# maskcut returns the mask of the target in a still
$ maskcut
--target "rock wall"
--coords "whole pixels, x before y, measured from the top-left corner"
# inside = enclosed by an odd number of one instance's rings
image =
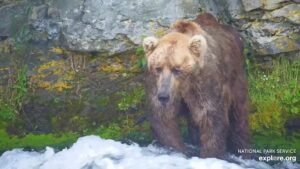
[[[290,53],[299,58],[300,40],[300,5],[298,0],[290,1],[292,0],[237,0],[207,1],[201,0],[202,9],[205,11],[211,12],[223,21],[236,27],[242,34],[244,38],[250,45],[250,46],[254,51],[256,56],[271,56]]]
[[[299,0],[222,0],[218,1],[214,0],[176,0],[172,1],[162,0],[143,0],[139,1],[121,0],[113,0],[109,1],[99,0],[47,0],[43,1],[23,0],[18,0],[14,1],[3,1],[0,11],[0,35],[1,39],[11,36],[12,18],[19,15],[27,17],[27,21],[31,24],[31,28],[38,32],[36,39],[46,41],[53,40],[58,41],[60,45],[73,50],[86,51],[108,52],[112,54],[126,51],[141,43],[142,37],[150,35],[161,36],[172,22],[180,18],[185,18],[192,19],[201,12],[211,12],[221,21],[232,25],[241,31],[245,39],[254,50],[256,55],[276,55],[282,53],[292,52],[299,56],[300,42],[299,28],[300,20],[300,7]]]
[[[35,3],[33,7],[30,7],[28,17],[33,29],[43,32],[48,35],[48,39],[59,39],[60,43],[70,49],[84,51],[94,51],[114,53],[120,53],[132,49],[135,45],[140,44],[143,36],[161,34],[171,23],[180,18],[194,18],[198,13],[199,4],[198,0],[176,0],[172,1],[160,0],[145,0],[141,1],[121,0],[103,1],[105,0],[48,0],[40,3],[30,1],[26,3]],[[8,16],[7,13],[20,13],[14,8],[22,8],[25,3],[20,3],[2,7],[0,11],[0,16],[6,20],[10,20],[11,16]],[[0,25],[0,36],[7,36],[7,30],[11,24],[7,22]]]

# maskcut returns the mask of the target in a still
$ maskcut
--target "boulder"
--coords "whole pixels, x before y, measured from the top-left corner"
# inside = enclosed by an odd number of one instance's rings
[[[244,7],[245,10],[248,11],[248,12],[259,8],[269,10],[273,10],[281,6],[283,2],[287,2],[289,0],[242,0]]]
[[[280,53],[291,52],[295,51],[300,50],[300,44],[298,39],[299,37],[299,31],[298,26],[290,24],[282,23],[270,22],[262,21],[260,22],[254,22],[250,24],[250,26],[245,29],[245,31],[249,37],[247,38],[253,46],[253,48],[259,56],[260,55],[275,55]]]
[[[280,17],[284,17],[285,18],[291,22],[295,24],[300,24],[300,4],[290,4],[281,8],[265,14],[262,19],[275,19]]]
[[[123,0],[101,1],[96,0],[87,0],[83,1],[74,1],[74,3],[65,2],[64,6],[57,5],[61,12],[62,22],[62,32],[64,43],[68,48],[85,51],[106,51],[112,53],[118,53],[123,52],[141,43],[143,36],[155,35],[158,32],[166,28],[177,19],[182,18],[193,18],[198,15],[199,3],[197,0],[173,0],[175,1],[159,0],[154,1],[148,0],[139,1]]]

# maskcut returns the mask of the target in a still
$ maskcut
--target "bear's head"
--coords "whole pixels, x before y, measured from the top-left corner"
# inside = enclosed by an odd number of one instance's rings
[[[197,69],[203,67],[205,54],[207,46],[206,39],[204,35],[205,33],[200,27],[200,26],[193,22],[180,20],[175,23],[172,28],[170,33],[167,34],[160,39],[153,37],[148,37],[144,39],[143,44],[144,49],[146,56],[148,67],[148,72],[153,75],[155,79],[156,87],[157,103],[159,103],[163,106],[165,106],[172,103],[176,98],[180,98],[180,93],[183,88],[184,82],[188,77],[192,75],[196,68]]]

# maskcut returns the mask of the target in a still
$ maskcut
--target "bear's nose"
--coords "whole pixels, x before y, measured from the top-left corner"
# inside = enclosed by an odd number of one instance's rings
[[[168,94],[164,93],[159,93],[158,95],[158,99],[161,103],[161,104],[165,105],[169,100],[169,98],[170,98]]]

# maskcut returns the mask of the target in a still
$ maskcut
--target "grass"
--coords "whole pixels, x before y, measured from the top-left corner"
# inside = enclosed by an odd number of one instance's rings
[[[249,89],[249,93],[251,101],[250,126],[252,133],[252,142],[253,148],[262,149],[297,149],[296,154],[291,154],[300,158],[300,153],[298,152],[300,149],[300,133],[296,131],[289,131],[285,126],[288,120],[295,118],[300,118],[300,64],[300,60],[292,62],[283,58],[278,60],[274,61],[271,68],[264,68],[255,63],[247,62]]]
[[[22,108],[24,102],[27,96],[28,91],[27,72],[27,68],[28,67],[24,66],[22,68],[18,69],[14,75],[7,80],[12,84],[7,85],[4,90],[0,92],[0,120],[2,119],[3,120],[14,121],[16,117],[20,112]]]
[[[248,69],[249,91],[251,102],[250,126],[254,134],[271,135],[283,135],[287,132],[284,126],[288,120],[296,117],[300,118],[300,60],[292,62],[285,59],[281,59],[277,61],[274,61],[273,65],[271,69],[263,69],[260,67],[256,67],[250,63],[248,63]]]

